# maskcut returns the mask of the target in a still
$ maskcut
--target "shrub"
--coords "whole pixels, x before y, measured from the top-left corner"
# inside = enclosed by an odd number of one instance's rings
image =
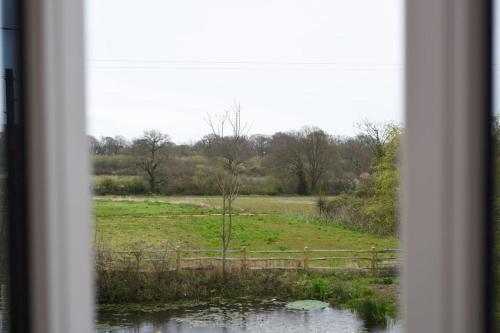
[[[133,156],[127,155],[98,155],[93,157],[93,170],[95,175],[136,175],[138,170],[137,164],[137,160]]]
[[[349,307],[354,310],[364,321],[367,328],[371,328],[385,326],[387,322],[388,307],[386,302],[367,298],[361,299],[356,299],[349,302]]]
[[[143,194],[147,193],[147,189],[142,179],[136,178],[127,178],[108,177],[104,178],[95,180],[94,187],[93,189],[95,194],[100,195],[124,195]]]
[[[329,294],[328,289],[327,283],[324,279],[317,277],[319,278],[313,278],[312,280],[312,284],[315,298],[318,298],[322,300],[326,299]]]
[[[386,285],[390,285],[393,284],[393,278],[391,277],[385,277],[382,279],[382,283]]]

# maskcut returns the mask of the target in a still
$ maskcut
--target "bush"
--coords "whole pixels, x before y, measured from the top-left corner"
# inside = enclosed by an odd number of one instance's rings
[[[107,177],[100,179],[96,180],[94,184],[94,193],[98,195],[124,195],[143,194],[147,193],[147,188],[144,183],[142,179],[136,178],[125,178]]]
[[[138,171],[137,164],[137,160],[133,156],[127,155],[98,155],[93,157],[93,171],[95,175],[136,175]]]
[[[363,182],[357,190],[351,193],[340,195],[329,201],[320,200],[317,204],[320,209],[321,215],[326,220],[346,225],[365,232],[369,232],[384,235],[395,234],[397,227],[397,199],[398,181],[399,175],[397,167],[398,154],[399,150],[399,134],[395,133],[393,138],[384,147],[384,155],[376,159],[371,177]]]
[[[317,277],[319,278],[313,278],[312,281],[314,294],[315,298],[320,298],[318,299],[325,300],[329,295],[328,286],[326,281],[322,278]]]
[[[382,283],[386,285],[390,285],[394,283],[392,282],[394,282],[392,277],[385,277],[382,279]]]

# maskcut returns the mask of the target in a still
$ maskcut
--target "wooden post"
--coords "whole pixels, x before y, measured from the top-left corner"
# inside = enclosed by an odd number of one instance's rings
[[[180,250],[180,246],[176,246],[176,271],[180,271],[181,265]]]
[[[371,272],[373,276],[376,276],[377,274],[377,254],[376,249],[377,248],[373,247],[371,249],[372,254],[371,267]]]
[[[246,270],[247,266],[247,252],[246,247],[242,247],[241,250],[241,268],[242,270]]]
[[[309,250],[307,246],[305,247],[304,248],[304,257],[303,266],[304,270],[305,270],[309,268],[309,263],[308,254]]]

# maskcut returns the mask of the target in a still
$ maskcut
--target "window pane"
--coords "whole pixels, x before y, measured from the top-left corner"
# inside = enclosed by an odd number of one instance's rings
[[[0,0],[2,33],[0,39],[0,61],[2,65],[2,82],[0,92],[2,111],[0,133],[0,332],[5,332],[17,330],[26,330],[26,322],[20,322],[16,319],[24,319],[23,312],[27,294],[25,286],[25,277],[17,274],[24,269],[25,262],[24,239],[25,234],[24,183],[24,154],[21,97],[21,84],[20,51],[19,2],[12,0]],[[12,269],[13,259],[10,258],[10,250],[16,259],[16,268]],[[16,274],[17,278],[15,285],[11,285],[12,280],[10,274]],[[11,301],[9,294],[16,293],[17,298]],[[15,308],[15,312],[11,312],[11,303]]]
[[[400,328],[397,305],[399,290],[398,263],[399,253],[397,196],[399,179],[399,149],[403,126],[403,2],[398,0],[367,1],[297,0],[256,1],[230,0],[147,1],[147,5],[129,0],[87,1],[87,55],[89,138],[92,151],[94,198],[96,222],[95,236],[98,313],[96,331],[126,332],[350,332],[365,331],[398,332]]]

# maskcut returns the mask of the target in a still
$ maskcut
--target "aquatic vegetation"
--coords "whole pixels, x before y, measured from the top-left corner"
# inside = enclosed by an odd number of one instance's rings
[[[191,306],[201,306],[205,304],[217,304],[218,307],[231,306],[237,307],[239,302],[261,301],[266,298],[270,302],[301,300],[312,300],[325,302],[336,308],[351,310],[373,327],[384,327],[388,319],[397,318],[397,292],[399,285],[398,279],[392,277],[392,283],[388,284],[384,278],[375,278],[357,273],[339,273],[292,271],[267,271],[229,272],[225,284],[220,279],[220,271],[206,271],[204,272],[170,272],[158,274],[153,273],[107,272],[98,284],[98,303],[111,303],[98,305],[99,312],[137,313],[150,314],[179,310]],[[122,293],[127,289],[129,293]]]
[[[291,302],[286,304],[286,308],[294,310],[316,310],[323,309],[329,306],[329,303],[324,302],[315,300],[299,300],[301,301],[297,301]]]
[[[355,310],[356,314],[362,318],[365,323],[366,327],[384,327],[386,324],[389,310],[386,302],[375,300],[369,298],[367,299],[358,299],[350,301],[349,304],[351,309]]]

